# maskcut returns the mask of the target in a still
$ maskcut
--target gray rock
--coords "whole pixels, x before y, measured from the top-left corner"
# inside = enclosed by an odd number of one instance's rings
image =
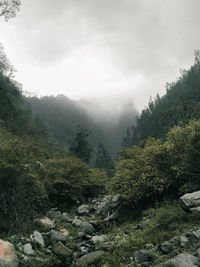
[[[94,236],[91,238],[91,240],[94,244],[100,242],[104,242],[107,238],[107,236],[106,235],[96,236],[98,235]]]
[[[162,252],[167,254],[171,253],[174,249],[174,245],[171,243],[167,241],[164,242],[160,244],[160,248]]]
[[[44,217],[36,220],[41,224],[41,226],[47,230],[51,230],[51,229],[55,228],[55,224],[54,221],[50,220],[48,217]]]
[[[44,246],[44,240],[40,232],[36,231],[35,230],[32,236],[32,239],[38,244],[42,246]]]
[[[200,191],[196,191],[196,192],[186,194],[181,197],[180,198],[182,204],[184,208],[188,208],[187,209],[195,207],[200,206]]]
[[[85,221],[86,222],[82,222],[80,225],[80,232],[83,232],[85,234],[92,235],[94,232],[94,228],[90,223]]]
[[[96,248],[99,250],[107,250],[114,247],[115,243],[111,241],[112,242],[106,242],[101,244]]]
[[[19,263],[19,261],[14,247],[11,243],[0,239],[0,266],[3,267],[18,267]]]
[[[51,219],[55,220],[61,217],[62,216],[61,212],[57,210],[51,209],[52,210],[48,211],[47,216]]]
[[[199,214],[200,212],[200,206],[192,208],[190,208],[190,212],[194,213],[195,214]]]
[[[24,245],[23,248],[23,252],[27,255],[33,255],[34,253],[34,249],[33,251],[32,247],[30,243],[28,243]]]
[[[53,248],[54,253],[58,255],[67,256],[72,256],[73,252],[72,250],[68,248],[63,244],[59,241],[59,242],[56,243]]]
[[[66,242],[66,238],[65,237],[62,233],[52,230],[50,232],[50,240],[53,245],[56,245],[54,244],[60,241],[65,243]]]
[[[136,251],[134,254],[135,261],[138,263],[149,262],[153,262],[154,258],[154,254],[150,251],[146,250],[139,250],[141,251]]]
[[[75,218],[72,222],[72,223],[74,226],[78,226],[79,227],[83,221],[79,219]]]
[[[85,255],[78,259],[78,260],[75,264],[76,267],[82,267],[86,266],[85,267],[91,264],[95,264],[98,263],[98,262],[105,253],[106,252],[100,251],[94,251],[96,252],[91,252]]]
[[[115,195],[112,199],[112,203],[116,203],[119,202],[121,196],[119,195],[121,194],[119,194]]]
[[[62,214],[62,218],[65,222],[66,221],[70,223],[74,221],[73,220],[70,215],[69,213],[65,212],[63,213]]]
[[[184,236],[180,236],[180,241],[181,247],[184,247],[189,244],[189,242],[188,238]]]
[[[89,214],[90,210],[90,209],[89,205],[82,205],[78,207],[78,213],[82,215],[85,214]]]
[[[197,230],[192,232],[197,239],[200,239],[200,229]]]
[[[168,260],[168,261],[158,265],[155,267],[195,267],[199,266],[197,257],[192,256],[194,255],[188,254],[178,254],[174,259]]]

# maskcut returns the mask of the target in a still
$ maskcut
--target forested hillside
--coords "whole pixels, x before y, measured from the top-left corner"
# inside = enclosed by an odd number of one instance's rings
[[[85,101],[74,101],[63,95],[60,95],[56,97],[51,96],[41,97],[43,98],[32,97],[26,98],[30,104],[33,111],[33,116],[35,117],[39,116],[47,126],[50,137],[57,141],[65,147],[69,147],[73,141],[78,126],[89,131],[89,142],[90,142],[94,152],[93,157],[96,157],[97,149],[100,143],[102,143],[108,152],[115,158],[122,144],[122,138],[126,132],[126,128],[130,125],[135,125],[136,117],[139,114],[131,103],[111,111]]]
[[[140,115],[137,120],[137,126],[129,129],[124,139],[124,146],[129,147],[134,144],[138,144],[140,140],[142,140],[148,137],[165,138],[167,133],[169,129],[181,122],[185,124],[192,120],[198,120],[200,116],[200,55],[199,51],[195,51],[194,64],[187,70],[181,71],[181,75],[177,80],[166,85],[166,94],[161,97],[158,95],[153,99],[155,100],[150,100],[148,106],[144,109]]]

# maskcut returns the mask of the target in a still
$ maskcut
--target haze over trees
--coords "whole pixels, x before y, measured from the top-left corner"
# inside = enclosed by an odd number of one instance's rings
[[[19,11],[20,5],[20,0],[0,0],[0,17],[2,17],[6,20],[10,20],[8,19],[15,17],[17,12]]]

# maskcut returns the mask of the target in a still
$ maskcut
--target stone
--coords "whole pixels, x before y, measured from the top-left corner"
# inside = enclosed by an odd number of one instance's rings
[[[90,209],[89,205],[82,205],[78,207],[78,213],[81,215],[85,214],[89,214],[90,210]]]
[[[69,214],[70,213],[65,212],[63,213],[62,214],[62,218],[65,222],[66,221],[70,223],[74,221],[73,220]]]
[[[189,242],[188,238],[184,236],[180,236],[180,241],[181,247],[184,247],[189,244]]]
[[[28,243],[24,245],[23,248],[23,252],[27,255],[33,255],[34,253],[33,248],[32,250],[32,245],[29,243]]]
[[[78,226],[79,227],[83,221],[79,219],[77,219],[77,218],[73,220],[72,223],[74,226]]]
[[[101,220],[97,219],[95,220],[91,220],[90,223],[95,227],[96,227],[100,226],[101,222]]]
[[[54,209],[50,209],[52,210],[48,211],[47,216],[51,219],[55,220],[61,217],[62,215],[60,211]]]
[[[160,244],[160,248],[162,252],[167,254],[171,253],[174,249],[174,245],[171,243],[167,241],[164,242]]]
[[[194,236],[198,239],[200,239],[200,229],[197,230],[192,232]]]
[[[81,223],[80,226],[80,232],[82,232],[87,235],[88,233],[88,235],[92,235],[94,232],[94,228],[89,222],[85,221]]]
[[[55,228],[55,224],[54,221],[50,220],[48,217],[44,217],[36,220],[47,230],[50,230],[54,228]]]
[[[134,254],[135,261],[138,263],[148,262],[152,262],[154,259],[154,255],[151,251],[145,250],[139,250],[141,251],[136,251]]]
[[[197,257],[194,256],[190,254],[179,254],[173,259],[171,259],[163,263],[156,266],[157,267],[195,267],[199,266]]]
[[[105,253],[104,251],[94,251],[96,252],[91,252],[85,255],[78,259],[76,263],[75,264],[76,267],[82,267],[87,266],[93,264],[97,264],[98,262]]]
[[[14,247],[11,243],[0,239],[0,266],[3,267],[18,267],[19,263],[19,261]]]
[[[112,242],[108,242],[102,243],[96,248],[99,250],[107,250],[114,247],[115,245],[115,243],[111,241]]]
[[[66,229],[62,228],[58,230],[64,235],[62,236],[66,236],[65,237],[69,236],[69,233]]]
[[[52,230],[50,232],[50,240],[53,245],[59,241],[66,243],[64,242],[66,242],[66,238],[62,233]]]
[[[196,192],[186,194],[181,197],[180,196],[181,203],[183,207],[188,209],[191,208],[200,206],[200,191],[196,191]]]
[[[102,243],[103,242],[107,239],[107,236],[106,235],[96,236],[98,235],[94,236],[91,238],[91,240],[94,244],[100,242]]]
[[[40,232],[36,231],[35,230],[32,236],[32,239],[36,242],[34,243],[41,245],[39,246],[44,246],[44,240]]]
[[[54,253],[58,255],[67,256],[72,256],[73,252],[71,249],[67,248],[64,244],[59,241],[59,242],[56,243],[53,248]]]

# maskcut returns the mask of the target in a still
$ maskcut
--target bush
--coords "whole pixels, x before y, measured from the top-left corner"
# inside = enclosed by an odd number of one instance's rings
[[[185,126],[177,126],[169,131],[166,142],[162,142],[161,140],[149,139],[137,146],[130,149],[123,150],[121,153],[121,159],[117,166],[117,170],[116,175],[113,181],[113,186],[115,190],[121,194],[126,204],[133,206],[140,204],[146,205],[149,203],[154,203],[158,200],[162,200],[166,198],[172,198],[180,196],[180,193],[186,192],[187,186],[190,190],[190,191],[199,189],[200,185],[200,164],[200,121],[193,121]]]

